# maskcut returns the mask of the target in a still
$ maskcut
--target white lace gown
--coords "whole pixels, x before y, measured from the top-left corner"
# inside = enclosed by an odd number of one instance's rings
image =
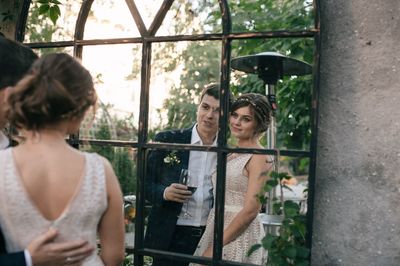
[[[45,232],[51,227],[56,228],[59,232],[55,242],[67,240],[86,239],[92,246],[97,246],[97,229],[100,219],[107,207],[107,199],[104,166],[102,159],[99,155],[92,153],[85,153],[85,175],[81,180],[73,197],[61,215],[55,220],[51,221],[46,219],[32,202],[27,193],[13,161],[12,153],[12,149],[7,149],[0,152],[0,222],[6,242],[6,247],[8,252],[13,252],[20,251],[27,247],[30,242],[40,234]],[[82,265],[87,266],[96,266],[105,265],[95,251],[93,254],[84,261]]]
[[[228,159],[226,170],[225,208],[224,219],[224,229],[225,229],[242,208],[244,206],[245,196],[247,189],[248,177],[243,175],[243,169],[253,154],[238,154],[233,157]],[[250,256],[246,256],[248,251],[255,243],[260,243],[265,234],[263,228],[262,222],[257,218],[253,220],[246,230],[233,241],[223,247],[223,259],[226,260],[260,265],[264,263],[265,255],[263,249],[259,249]],[[206,249],[213,244],[214,230],[214,224],[215,214],[214,209],[212,209],[208,218],[206,229],[195,252],[194,256],[201,256]],[[212,178],[214,186],[215,188],[216,180],[215,172]]]

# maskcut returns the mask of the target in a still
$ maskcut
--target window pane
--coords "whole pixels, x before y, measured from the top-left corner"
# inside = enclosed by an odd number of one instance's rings
[[[85,27],[84,39],[98,39],[113,38],[136,37],[140,36],[133,18],[125,1],[103,0],[98,0],[93,2]]]
[[[75,1],[59,0],[63,4],[59,5],[61,15],[54,26],[53,22],[50,20],[49,15],[39,15],[39,6],[38,1],[32,1],[27,20],[27,24],[25,37],[24,42],[39,42],[62,41],[73,40],[74,33],[75,29],[76,20],[81,6],[81,1]]]
[[[174,2],[166,16],[161,26],[156,35],[160,36],[163,35],[188,35],[208,33],[218,33],[222,32],[221,19],[221,14],[218,1],[214,0],[198,1],[188,1],[180,0]]]
[[[81,145],[80,150],[88,152],[95,152],[109,160],[113,167],[115,173],[118,178],[124,198],[124,205],[125,223],[125,228],[126,232],[125,239],[126,247],[133,248],[134,246],[134,226],[136,213],[136,209],[135,205],[136,201],[136,183],[137,179],[136,162],[137,149],[107,146],[95,145]]]
[[[237,57],[255,55],[265,52],[276,52],[294,59],[300,60],[309,64],[310,74],[302,76],[286,75],[282,78],[278,80],[274,89],[275,91],[277,107],[276,114],[274,119],[276,123],[276,142],[270,147],[304,150],[309,150],[311,135],[311,105],[312,81],[311,68],[313,60],[313,49],[314,43],[313,39],[287,38],[283,39],[278,38],[269,40],[257,39],[252,39],[236,40],[232,42],[232,63]],[[252,92],[267,94],[268,87],[258,75],[237,70],[239,67],[232,64],[233,69],[231,74],[231,89],[236,96],[241,93]]]
[[[313,8],[311,0],[286,0],[280,1],[260,0],[258,1],[230,1],[229,5],[230,7],[232,22],[232,30],[235,32],[261,31],[284,30],[304,30],[314,28]]]
[[[150,88],[150,98],[149,123],[150,137],[154,136],[154,132],[166,129],[190,128],[196,121],[196,112],[200,94],[205,85],[210,83],[219,81],[219,72],[221,43],[218,41],[206,41],[204,42],[188,42],[166,43],[157,43],[153,44],[153,55]]]
[[[98,105],[95,119],[93,122],[93,127],[100,127],[107,131],[102,133],[102,135],[96,135],[95,131],[82,128],[81,133],[82,137],[94,139],[105,139],[135,141],[137,140],[137,134],[139,114],[140,90],[140,69],[141,45],[122,44],[120,45],[85,46],[83,50],[83,56],[82,61],[84,66],[88,68],[94,78],[97,94],[98,92]]]

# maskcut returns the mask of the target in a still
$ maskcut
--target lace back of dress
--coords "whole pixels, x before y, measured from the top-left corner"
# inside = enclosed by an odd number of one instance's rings
[[[0,225],[4,234],[7,245],[8,252],[18,251],[24,248],[36,237],[41,233],[46,231],[51,227],[57,228],[59,232],[56,242],[67,240],[85,239],[95,246],[97,243],[97,227],[101,217],[107,207],[107,200],[104,167],[101,157],[95,154],[85,153],[86,161],[86,170],[79,190],[66,209],[60,217],[53,221],[45,219],[29,199],[17,177],[13,165],[11,149],[0,151]],[[89,261],[98,261],[95,253]],[[84,265],[102,265],[97,263],[84,263]]]

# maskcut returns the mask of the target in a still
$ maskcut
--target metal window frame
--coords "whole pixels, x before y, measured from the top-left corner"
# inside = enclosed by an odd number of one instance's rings
[[[83,35],[86,21],[94,0],[83,0],[76,23],[74,39],[70,41],[63,41],[36,43],[27,43],[26,45],[32,48],[73,47],[74,56],[81,58],[83,46],[96,45],[138,43],[142,44],[141,86],[138,142],[111,140],[91,140],[81,139],[77,136],[71,136],[69,141],[73,146],[78,147],[82,144],[107,145],[118,147],[129,147],[137,149],[137,214],[135,226],[135,248],[126,250],[134,253],[134,265],[143,265],[143,256],[149,256],[172,257],[176,259],[211,265],[245,265],[239,263],[222,261],[222,248],[224,201],[226,155],[231,152],[242,153],[252,153],[276,155],[278,151],[269,149],[251,149],[229,148],[226,144],[228,97],[226,93],[229,89],[231,49],[232,40],[261,38],[265,39],[278,38],[314,38],[315,47],[314,56],[311,120],[311,142],[309,151],[285,150],[280,150],[280,155],[294,157],[310,157],[307,222],[307,245],[312,248],[311,237],[312,233],[317,141],[319,81],[320,43],[320,0],[314,0],[315,23],[314,29],[299,31],[282,30],[278,31],[244,32],[232,32],[228,0],[218,0],[222,16],[222,33],[214,34],[181,35],[169,36],[155,36],[156,33],[169,9],[173,5],[173,0],[164,0],[151,26],[147,29],[133,0],[125,0],[142,37],[128,38],[119,38],[84,40]],[[216,211],[213,259],[199,258],[187,255],[143,248],[144,226],[144,180],[146,157],[146,152],[151,149],[165,149],[211,151],[217,152],[218,159],[217,174],[217,196],[215,204]],[[163,42],[190,41],[202,41],[218,40],[222,42],[222,47],[220,70],[221,97],[220,125],[221,129],[218,134],[218,147],[205,146],[201,147],[188,145],[176,144],[148,143],[148,125],[149,87],[151,64],[151,53],[152,43]],[[25,30],[31,0],[24,0],[19,18],[16,27],[15,39],[21,42],[24,40]]]

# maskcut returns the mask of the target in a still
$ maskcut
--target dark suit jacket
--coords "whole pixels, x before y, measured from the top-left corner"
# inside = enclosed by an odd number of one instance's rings
[[[25,258],[24,255],[24,251],[10,254],[6,254],[5,246],[5,242],[2,234],[1,227],[0,230],[0,266],[26,266]]]
[[[176,225],[179,213],[181,212],[182,204],[177,202],[165,201],[163,195],[165,188],[174,183],[179,183],[179,178],[181,169],[188,168],[189,155],[190,151],[176,151],[176,156],[180,162],[172,162],[168,164],[164,162],[164,158],[168,156],[173,151],[163,150],[154,150],[149,153],[147,164],[147,171],[145,183],[146,190],[145,195],[146,199],[152,203],[152,208],[149,216],[148,221],[145,239],[145,247],[154,249],[167,250],[170,244]],[[192,128],[186,129],[160,132],[155,137],[155,142],[189,144],[191,140],[191,134]]]

